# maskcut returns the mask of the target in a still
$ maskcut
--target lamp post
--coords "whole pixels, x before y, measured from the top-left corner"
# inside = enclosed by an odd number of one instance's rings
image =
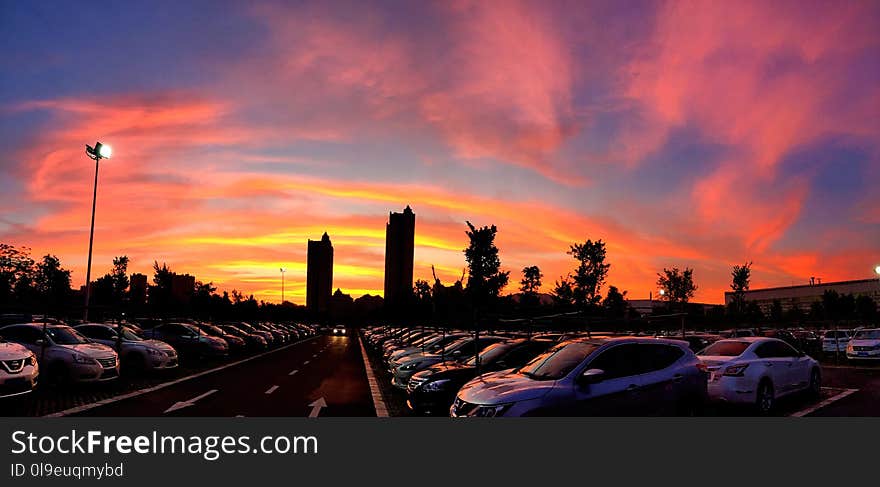
[[[283,306],[284,300],[284,277],[286,270],[284,267],[280,268],[281,278],[281,303]]]
[[[109,159],[112,155],[112,147],[97,141],[94,147],[86,145],[86,153],[90,159],[95,160],[95,177],[94,184],[89,246],[86,281],[85,292],[84,315],[83,319],[86,323],[88,320],[90,293],[90,276],[92,256],[96,200],[98,179],[99,161],[102,159]]]

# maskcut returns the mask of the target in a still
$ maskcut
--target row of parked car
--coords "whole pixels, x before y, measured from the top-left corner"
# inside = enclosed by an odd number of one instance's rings
[[[751,405],[759,414],[770,414],[781,397],[802,391],[818,397],[821,387],[821,366],[813,358],[781,339],[767,336],[737,336],[717,339],[698,349],[693,348],[698,341],[655,336],[615,336],[611,334],[581,334],[561,333],[526,336],[516,333],[498,333],[477,335],[472,332],[375,327],[364,332],[365,341],[375,354],[381,354],[393,386],[406,392],[408,406],[415,414],[465,416],[509,416],[648,415],[699,414],[708,401]]]
[[[315,328],[304,324],[256,323],[234,322],[217,324],[195,321],[151,323],[149,328],[133,323],[87,323],[71,326],[56,320],[47,320],[40,322],[9,324],[0,326],[0,398],[26,394],[37,388],[42,370],[47,382],[59,385],[109,381],[119,378],[121,374],[134,376],[146,372],[178,369],[181,359],[194,361],[206,358],[222,357],[249,352],[256,352],[314,335]]]

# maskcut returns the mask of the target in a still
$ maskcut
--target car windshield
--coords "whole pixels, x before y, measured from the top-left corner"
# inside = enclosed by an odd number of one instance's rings
[[[570,372],[594,351],[598,348],[598,344],[586,342],[572,342],[555,347],[549,351],[538,356],[519,370],[521,374],[536,380],[556,380],[562,378]]]
[[[726,356],[733,357],[741,355],[748,347],[750,343],[745,341],[727,340],[722,340],[714,343],[697,354],[703,356]]]
[[[223,330],[215,326],[211,325],[202,325],[202,327],[205,331],[208,334],[216,336],[222,336],[226,334]]]
[[[853,339],[856,340],[876,340],[880,339],[880,329],[876,330],[864,330],[857,332]]]
[[[481,363],[486,364],[491,363],[510,350],[510,347],[504,343],[495,343],[484,349],[479,355],[479,359]],[[476,366],[477,355],[474,355],[464,362],[464,365],[471,366]]]
[[[64,345],[72,345],[88,343],[88,339],[70,327],[64,326],[57,326],[55,327],[47,327],[45,331],[48,336],[57,344]]]
[[[463,345],[463,344],[472,339],[469,337],[464,337],[460,339],[449,343],[440,349],[436,350],[434,353],[438,355],[449,354]]]
[[[143,341],[143,338],[137,334],[131,329],[127,327],[123,327],[122,331],[122,335],[124,340],[133,341]]]

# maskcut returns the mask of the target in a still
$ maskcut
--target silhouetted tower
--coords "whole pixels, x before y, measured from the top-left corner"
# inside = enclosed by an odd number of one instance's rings
[[[307,309],[312,312],[323,312],[327,311],[332,291],[333,255],[333,248],[328,235],[325,231],[320,241],[308,240],[307,269],[307,286],[306,293]]]
[[[394,307],[406,302],[412,293],[413,279],[415,215],[408,205],[402,213],[389,212],[389,221],[386,226],[386,239],[384,297],[386,305]]]

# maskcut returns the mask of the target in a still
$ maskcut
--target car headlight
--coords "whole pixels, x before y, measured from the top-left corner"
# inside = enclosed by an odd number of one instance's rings
[[[506,403],[508,404],[490,405],[482,405],[473,410],[470,416],[481,417],[489,417],[502,416],[514,403]]]
[[[92,358],[85,355],[74,353],[72,357],[74,363],[83,364],[95,364],[98,362]]]
[[[36,365],[36,356],[32,353],[29,357],[25,359],[24,367],[25,366],[32,366]]]
[[[447,379],[439,379],[441,380],[436,380],[423,383],[420,387],[423,391],[428,392],[435,392],[444,389],[446,385],[451,381]]]

